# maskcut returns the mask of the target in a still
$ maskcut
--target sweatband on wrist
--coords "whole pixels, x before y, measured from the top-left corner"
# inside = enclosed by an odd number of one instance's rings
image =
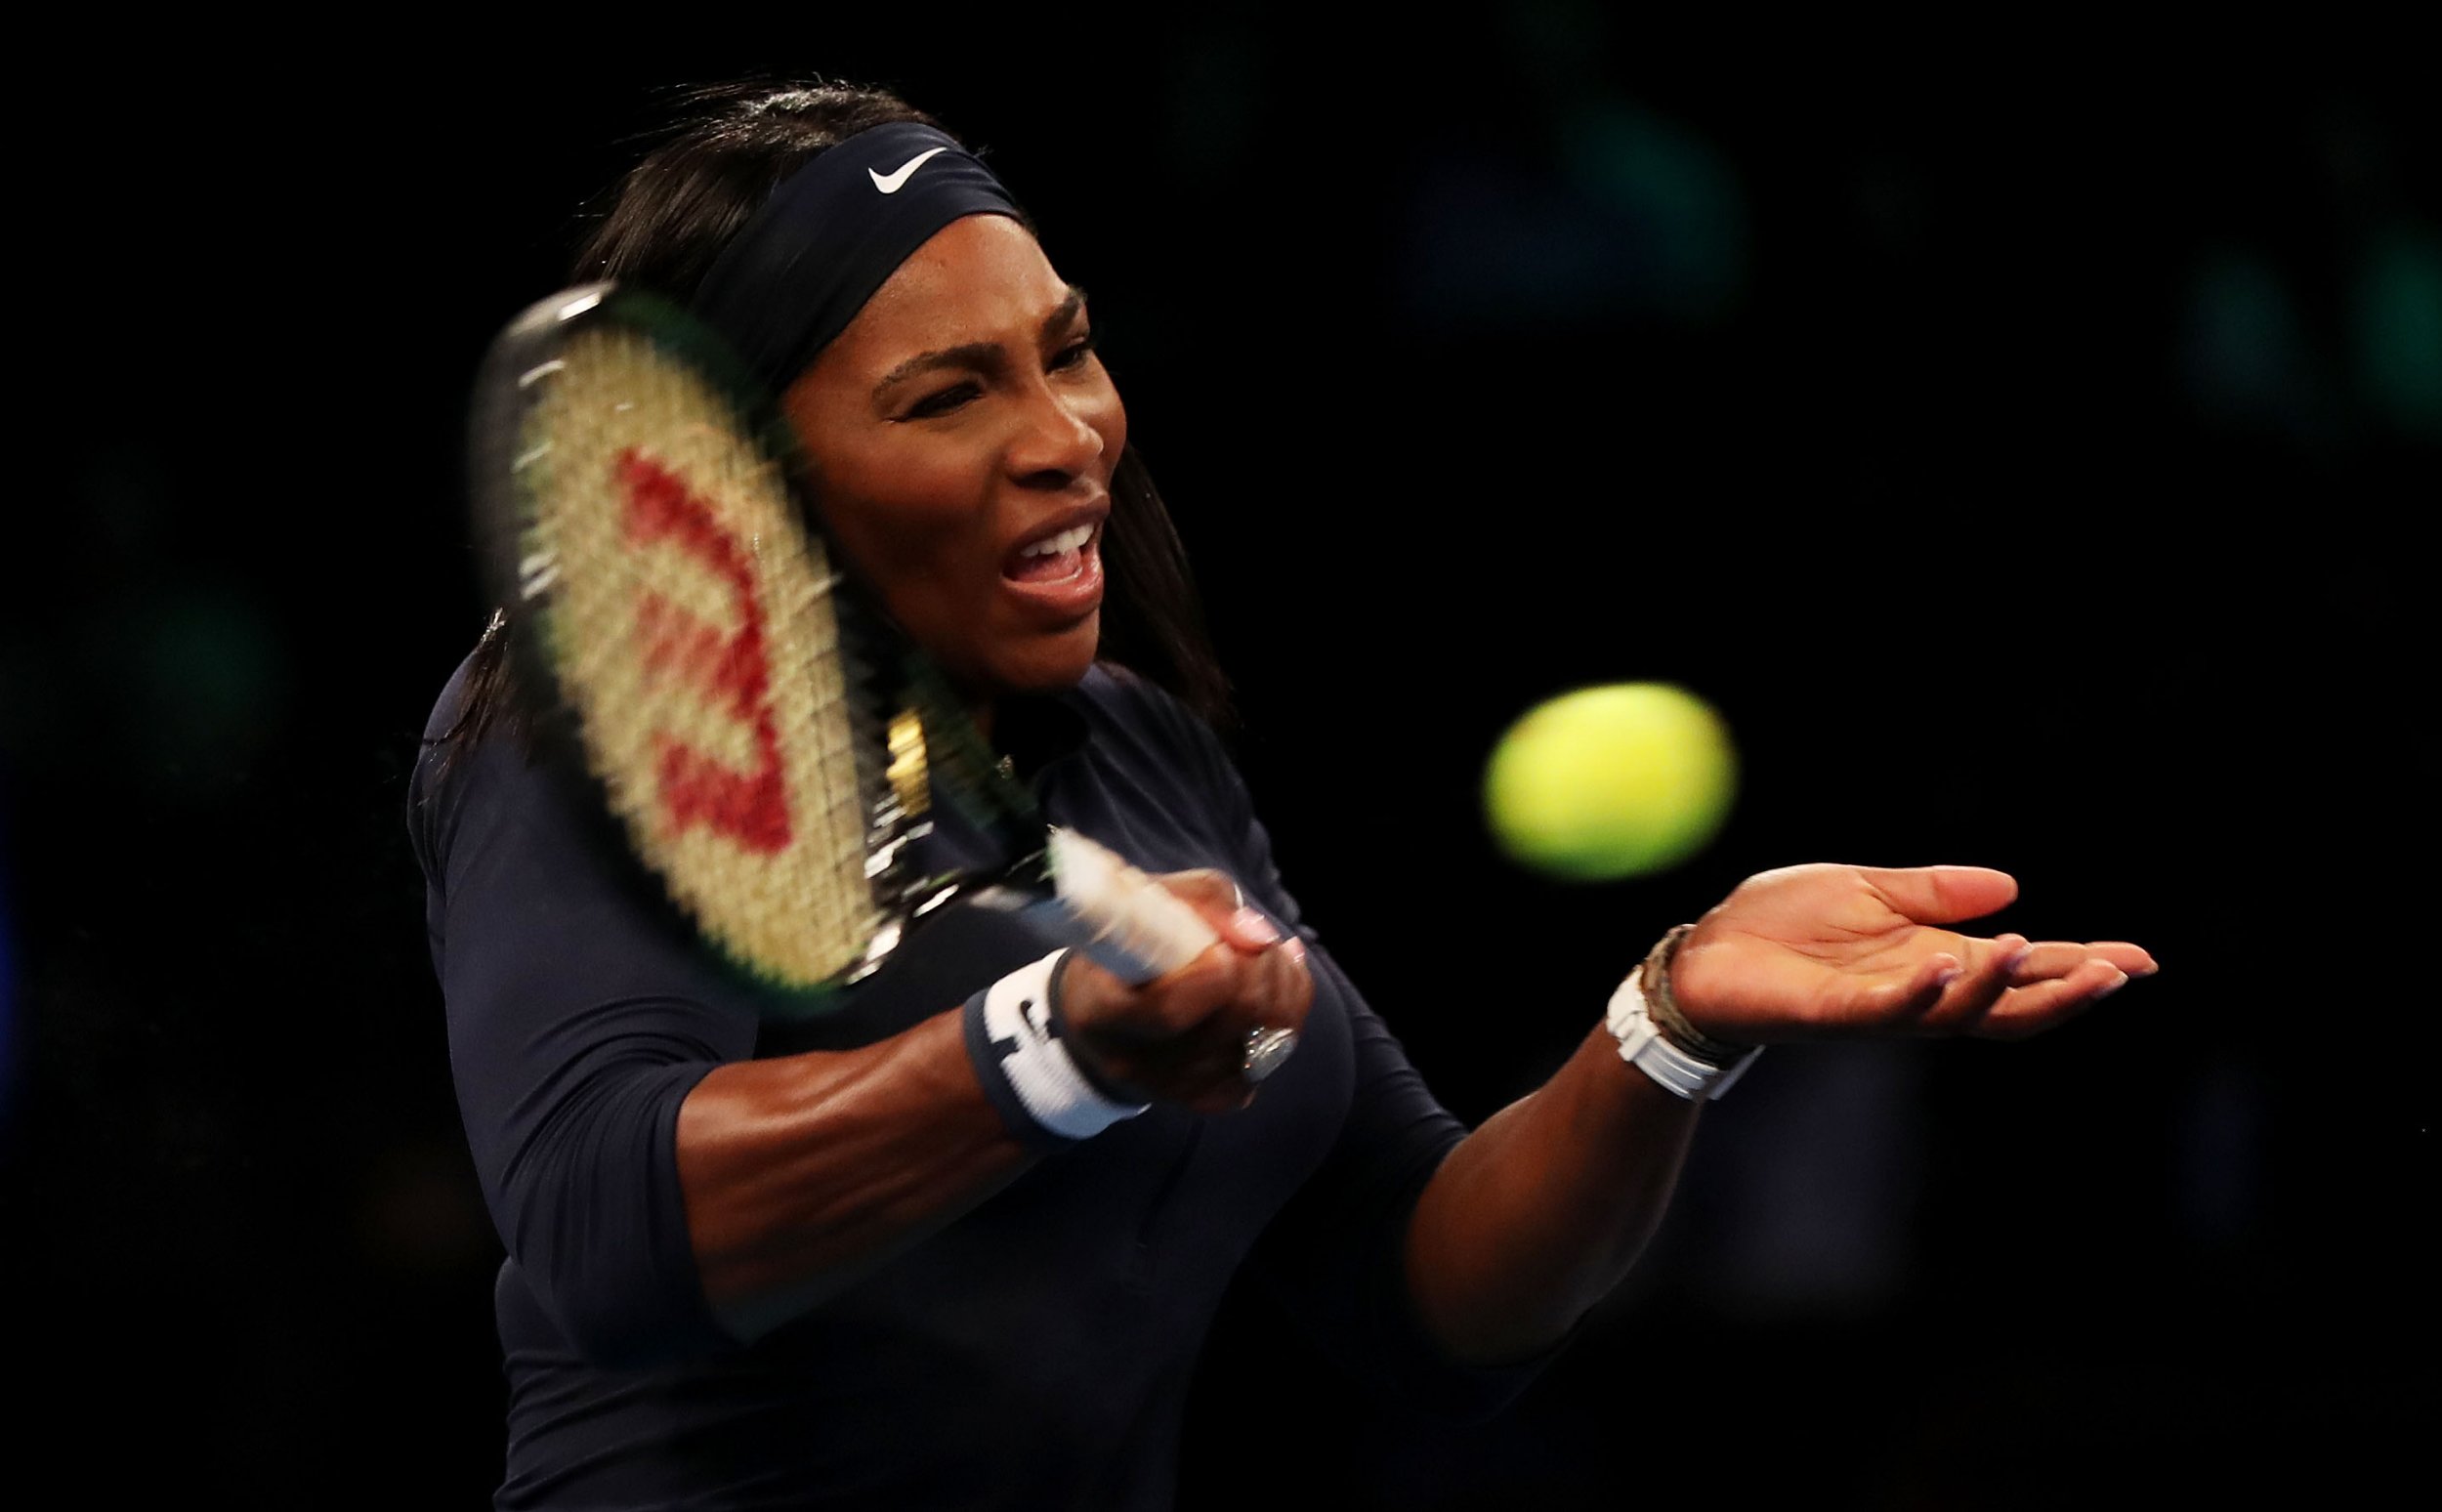
[[[1116,1099],[1094,1084],[1070,1054],[1057,1002],[1059,968],[1068,951],[1062,949],[1008,974],[967,1001],[963,1014],[964,1040],[982,1085],[1013,1134],[1033,1149],[1051,1149],[1085,1139],[1146,1111],[1149,1105]]]
[[[975,213],[1026,219],[1009,192],[982,163],[947,134],[919,122],[895,122],[865,130],[823,149],[785,179],[719,254],[690,302],[693,312],[718,332],[760,381],[777,393],[794,381],[909,255],[949,223]]]

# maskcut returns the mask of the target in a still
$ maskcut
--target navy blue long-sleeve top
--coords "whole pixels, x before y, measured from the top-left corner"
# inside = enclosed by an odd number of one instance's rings
[[[1231,1280],[1244,1268],[1357,1373],[1467,1416],[1506,1401],[1532,1370],[1463,1371],[1439,1358],[1411,1312],[1399,1251],[1417,1194],[1465,1130],[1430,1095],[1395,1040],[1301,922],[1239,776],[1204,724],[1149,684],[1099,667],[1075,690],[1030,711],[1042,757],[1031,776],[1046,813],[1155,872],[1215,866],[1238,878],[1251,903],[1307,939],[1317,996],[1298,1051],[1246,1112],[1207,1118],[1163,1106],[1041,1159],[1010,1186],[873,1274],[750,1346],[733,1341],[711,1320],[689,1244],[674,1150],[680,1103],[714,1066],[754,1056],[869,1044],[947,1010],[1048,948],[1008,916],[954,909],[924,927],[833,1016],[777,1029],[752,985],[695,945],[671,910],[603,852],[598,824],[515,737],[495,734],[450,755],[468,669],[462,665],[436,706],[410,794],[409,828],[427,876],[430,945],[446,1005],[452,1072],[474,1159],[506,1254],[495,1295],[511,1397],[504,1507],[1169,1507],[1182,1407],[1205,1331]]]

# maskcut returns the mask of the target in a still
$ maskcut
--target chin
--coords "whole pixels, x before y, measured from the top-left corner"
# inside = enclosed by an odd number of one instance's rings
[[[1078,685],[1092,668],[1099,651],[1099,609],[1074,628],[1053,635],[1030,638],[1030,644],[1010,649],[1011,653],[995,659],[983,681],[998,693],[1042,694],[1062,693]]]

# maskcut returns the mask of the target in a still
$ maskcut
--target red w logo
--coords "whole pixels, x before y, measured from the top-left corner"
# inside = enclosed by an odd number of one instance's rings
[[[755,593],[751,563],[709,506],[670,470],[632,447],[616,458],[614,472],[624,495],[623,526],[631,543],[641,546],[669,540],[701,561],[732,588],[740,627],[728,634],[648,588],[638,591],[634,625],[650,676],[684,676],[735,719],[751,727],[756,762],[752,771],[739,771],[664,732],[655,732],[657,798],[674,832],[706,823],[753,851],[772,854],[786,847],[791,833],[775,714],[770,702],[765,618]]]

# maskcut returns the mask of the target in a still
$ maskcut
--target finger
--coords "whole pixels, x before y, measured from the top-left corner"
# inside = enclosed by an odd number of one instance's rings
[[[1129,997],[1110,1018],[1112,1033],[1147,1042],[1179,1038],[1227,1011],[1243,996],[1247,957],[1226,943],[1213,945],[1183,966],[1136,987]]]
[[[1223,940],[1243,954],[1268,948],[1282,938],[1280,929],[1263,912],[1245,903],[1242,890],[1230,875],[1213,867],[1162,874],[1158,879],[1166,888],[1189,902]]]
[[[1917,922],[1931,924],[1952,923],[1989,915],[2016,900],[2018,884],[2006,873],[1984,867],[1942,865],[1916,868],[1858,868],[1858,872],[1897,911]]]
[[[1209,1034],[1241,1044],[1249,1032],[1276,1029],[1302,1030],[1314,996],[1311,976],[1304,965],[1302,948],[1290,949],[1291,942],[1284,942],[1250,957],[1236,957],[1240,975],[1232,997],[1194,1031],[1200,1036]]]
[[[1221,1112],[1243,1105],[1247,1085],[1242,1074],[1245,1053],[1245,1032],[1232,1025],[1210,1019],[1179,1035],[1159,1038],[1105,1037],[1090,1047],[1094,1067],[1101,1079],[1144,1100],[1183,1106],[1200,1113]],[[1073,1054],[1081,1049],[1076,1037],[1073,1036]]]
[[[1965,939],[1953,953],[1961,961],[1960,970],[1944,985],[1936,1002],[1918,1017],[1918,1027],[1924,1032],[1953,1033],[1971,1031],[2011,987],[2013,972],[2028,955],[2031,944],[2022,935],[2006,934],[1989,940]]]
[[[1969,1031],[1979,1037],[2015,1039],[2042,1032],[2088,1010],[2126,984],[2130,976],[2108,961],[2098,958],[2086,961],[2067,976],[2009,990]]]
[[[1186,966],[1135,988],[1087,961],[1072,967],[1063,991],[1083,994],[1075,1000],[1092,1023],[1070,1021],[1107,1079],[1140,1090],[1151,1099],[1212,1113],[1244,1106],[1249,1085],[1243,1075],[1248,1033],[1277,1029],[1303,1029],[1315,990],[1302,944],[1292,937],[1249,956],[1216,945]]]
[[[2159,969],[2150,953],[2134,945],[2116,942],[2084,943],[2044,942],[2029,946],[2011,975],[2013,986],[2065,977],[2088,961],[2104,961],[2130,977],[2151,976]]]
[[[1160,1100],[1178,1103],[1200,1114],[1227,1112],[1245,1107],[1252,1101],[1256,1085],[1245,1076],[1250,1034],[1215,1022],[1200,1028],[1190,1035],[1167,1046],[1157,1071],[1147,1078]]]
[[[1264,979],[1259,1002],[1251,1005],[1257,1028],[1265,1031],[1283,1029],[1294,1032],[1302,1031],[1312,1001],[1312,982],[1299,953],[1283,946],[1264,953]]]
[[[2029,985],[2066,977],[2093,956],[2084,945],[2063,942],[2043,942],[2029,945],[2020,952],[2008,975],[2013,986]]]
[[[1217,868],[1204,867],[1158,874],[1156,879],[1168,889],[1203,908],[1210,908],[1225,916],[1243,904],[1243,900],[1238,884],[1228,873]]]
[[[1250,1029],[1302,1026],[1312,1000],[1313,986],[1302,942],[1276,937],[1271,945],[1248,952],[1225,945],[1209,947],[1191,963],[1141,987],[1144,1004],[1140,1017],[1161,1037],[1178,1037],[1192,1033],[1240,1038]]]
[[[2084,947],[2092,956],[2109,961],[2131,977],[2146,977],[2154,975],[2160,970],[2160,965],[2150,952],[2129,942],[2088,942]]]
[[[1265,951],[1278,945],[1283,937],[1280,930],[1266,914],[1251,906],[1240,906],[1220,926],[1225,940],[1241,950],[1251,953]]]
[[[1232,1107],[1245,1106],[1248,1092],[1261,1077],[1249,1075],[1249,1058],[1257,1041],[1289,1035],[1287,1054],[1294,1055],[1295,1037],[1303,1029],[1312,1001],[1313,980],[1305,965],[1303,946],[1292,939],[1246,963],[1247,977],[1243,998],[1217,1013],[1189,1036],[1200,1049],[1191,1074],[1203,1083],[1190,1101],[1200,1107],[1216,1100]]]
[[[1958,954],[1938,951],[1918,962],[1905,978],[1880,982],[1864,989],[1856,1008],[1870,1021],[1895,1026],[1913,1026],[1939,1003],[1943,990],[1962,974],[1963,966]]]

